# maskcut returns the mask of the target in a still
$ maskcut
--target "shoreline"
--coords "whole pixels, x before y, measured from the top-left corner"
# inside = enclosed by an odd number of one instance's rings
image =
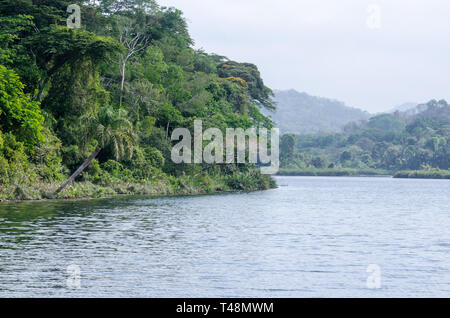
[[[353,169],[349,168],[337,169],[307,169],[303,170],[299,169],[290,169],[282,168],[276,176],[296,176],[327,177],[375,177],[379,176],[384,177],[392,177],[393,175],[392,171],[369,169]]]
[[[445,180],[449,180],[450,178],[450,170],[430,169],[432,170],[411,170],[399,171],[394,174],[394,178],[401,179],[424,179]]]
[[[259,178],[267,182],[263,184],[241,184],[241,183],[230,185],[220,182],[214,186],[196,183],[192,177],[189,182],[182,182],[187,180],[177,179],[179,183],[179,187],[175,187],[164,180],[156,183],[146,182],[125,182],[112,185],[101,186],[87,181],[75,182],[57,196],[49,195],[47,191],[51,188],[55,189],[58,186],[54,184],[49,184],[39,185],[46,189],[36,189],[24,188],[17,186],[12,192],[17,193],[17,197],[7,198],[0,198],[0,204],[5,203],[38,202],[49,202],[122,198],[133,197],[159,198],[214,195],[240,193],[247,193],[275,189],[279,187],[273,177],[360,177],[405,179],[450,180],[450,173],[444,170],[438,171],[401,171],[391,174],[375,173],[371,174],[363,173],[359,174],[354,171],[338,170],[333,171],[282,171],[272,176]],[[28,194],[31,191],[38,192],[37,196]],[[238,175],[244,180],[249,181],[242,175]]]
[[[245,191],[243,190],[230,190],[211,192],[198,193],[194,194],[185,193],[165,194],[167,195],[161,194],[116,194],[108,196],[98,197],[83,197],[61,198],[53,198],[43,199],[27,200],[9,199],[11,200],[0,199],[0,204],[17,203],[35,203],[58,202],[65,202],[88,201],[92,200],[123,199],[131,198],[152,199],[165,198],[188,197],[211,196],[231,194],[242,194],[255,192],[262,191],[272,190],[278,188],[278,186],[270,189],[258,189]]]
[[[352,178],[393,178],[393,175],[389,174],[369,175],[365,174],[357,175],[318,175],[298,174],[295,175],[293,174],[287,175],[289,174],[277,174],[276,177],[309,177],[313,178],[313,177],[317,178],[322,177],[345,178],[343,177]]]
[[[71,184],[59,194],[55,195],[53,194],[59,186],[59,183],[39,183],[31,185],[16,185],[5,188],[0,188],[0,203],[13,202],[31,202],[65,200],[83,200],[113,198],[131,196],[161,197],[182,196],[191,196],[215,194],[228,193],[251,192],[273,189],[277,187],[276,182],[272,177],[263,175],[251,171],[246,173],[241,173],[230,175],[224,175],[206,176],[202,175],[192,176],[183,176],[176,178],[163,179],[143,182],[118,182],[104,185],[95,183],[88,181],[79,181]]]

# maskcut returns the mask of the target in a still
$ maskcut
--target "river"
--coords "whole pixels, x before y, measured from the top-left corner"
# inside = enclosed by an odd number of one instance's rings
[[[277,177],[278,189],[259,192],[190,197],[146,198],[128,198],[0,204],[0,297],[450,297],[450,182],[446,180],[424,180],[375,178]]]

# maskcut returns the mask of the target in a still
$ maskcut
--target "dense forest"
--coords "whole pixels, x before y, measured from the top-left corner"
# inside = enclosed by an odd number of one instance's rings
[[[178,127],[192,128],[195,119],[204,119],[204,129],[215,127],[222,129],[229,127],[273,127],[273,122],[261,113],[261,109],[273,109],[272,92],[264,83],[256,66],[252,64],[234,62],[222,56],[195,50],[182,13],[178,9],[161,7],[153,0],[92,1],[36,0],[0,0],[0,199],[38,199],[49,196],[97,148],[101,148],[100,156],[59,197],[103,196],[113,194],[145,194],[206,193],[220,191],[266,189],[274,186],[274,182],[270,177],[262,175],[250,165],[176,165],[169,159],[172,147],[171,132]],[[81,28],[67,27],[68,7],[71,3],[81,6]]]
[[[416,109],[390,114],[383,114],[375,116],[369,119],[347,124],[341,133],[316,135],[297,135],[287,134],[283,136],[280,143],[282,174],[338,175],[359,174],[387,174],[398,173],[398,176],[427,177],[450,177],[450,111],[450,105],[444,100],[439,101],[433,100],[426,104],[418,105]]]

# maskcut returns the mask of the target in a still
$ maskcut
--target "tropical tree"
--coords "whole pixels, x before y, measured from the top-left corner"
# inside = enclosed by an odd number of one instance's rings
[[[117,161],[121,159],[131,159],[133,155],[134,145],[137,138],[133,125],[128,117],[128,112],[124,109],[115,109],[111,106],[106,106],[101,109],[99,113],[97,131],[97,136],[100,146],[111,153]]]
[[[218,66],[218,75],[223,78],[227,78],[232,77],[243,79],[247,83],[248,87],[248,92],[249,96],[254,103],[268,109],[273,110],[276,108],[274,103],[271,97],[273,93],[269,88],[265,86],[258,69],[255,64],[247,63],[240,63],[232,61],[227,61]]]

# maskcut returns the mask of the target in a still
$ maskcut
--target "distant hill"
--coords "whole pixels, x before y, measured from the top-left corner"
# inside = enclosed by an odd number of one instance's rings
[[[350,122],[368,119],[371,115],[369,113],[359,109],[348,107],[342,102],[335,100],[319,97],[312,96],[305,93],[301,93],[294,90],[288,90],[284,91],[276,90],[274,98],[277,104],[277,109],[275,113],[267,113],[276,123],[276,127],[280,128],[281,133],[308,134],[312,134],[330,132],[338,132],[344,126]]]
[[[367,121],[349,122],[343,129],[343,133],[350,134],[366,129],[375,129],[381,131],[397,132],[403,130],[407,125],[419,120],[433,120],[435,123],[444,122],[447,127],[450,122],[450,105],[444,100],[432,100],[427,103],[419,104],[412,108],[408,108],[404,111],[400,111],[381,113],[373,116]]]
[[[388,111],[388,113],[393,113],[397,111],[402,112],[410,110],[415,108],[418,104],[419,103],[408,102],[397,106]]]

